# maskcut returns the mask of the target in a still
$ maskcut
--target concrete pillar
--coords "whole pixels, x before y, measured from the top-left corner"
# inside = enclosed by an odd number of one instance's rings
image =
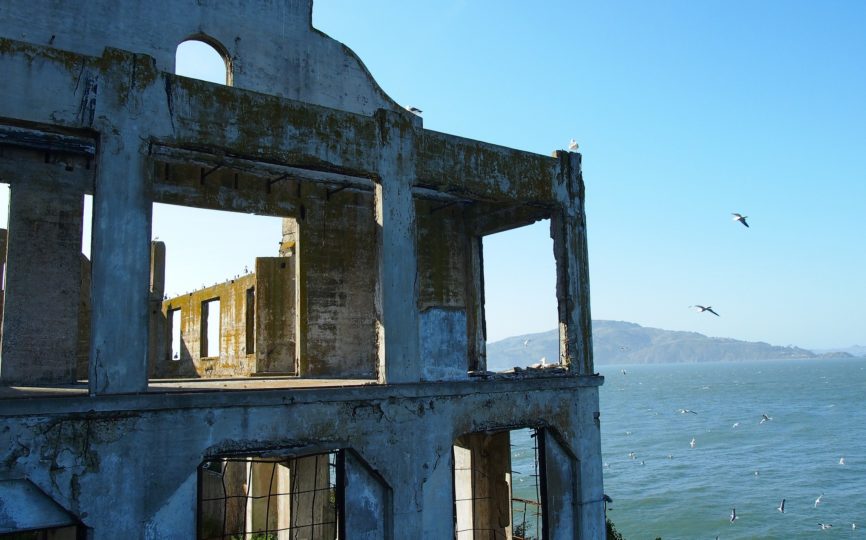
[[[376,293],[379,378],[384,383],[416,382],[421,379],[421,362],[419,346],[418,281],[415,224],[415,209],[412,192],[414,148],[409,120],[394,112],[379,110],[376,114],[381,132],[380,139],[384,141],[379,168],[380,179],[375,188],[375,214],[378,244]]]
[[[598,391],[598,387],[587,387],[581,389],[575,400],[574,425],[578,428],[569,442],[574,453],[575,465],[574,483],[577,501],[576,524],[578,531],[577,538],[584,540],[604,537],[605,533],[603,473],[602,465]]]
[[[93,207],[92,276],[92,320],[89,380],[91,394],[112,394],[146,391],[147,384],[149,283],[150,271],[151,201],[148,195],[149,170],[137,136],[132,132],[118,135],[103,133],[99,153]]]
[[[538,436],[542,438],[540,449],[543,453],[545,498],[542,502],[546,519],[547,538],[551,540],[573,540],[579,527],[575,507],[577,487],[576,464],[574,458],[567,449],[563,447],[550,429],[538,430]]]
[[[166,247],[164,242],[158,241],[152,241],[150,247],[150,283],[149,306],[149,345],[148,349],[149,365],[149,372],[151,377],[157,377],[159,372],[159,366],[166,361],[171,347],[170,338],[167,334],[167,323],[165,315],[162,311],[162,304],[165,293],[165,281]]]
[[[586,219],[584,209],[585,193],[581,170],[581,155],[576,153],[558,151],[553,155],[560,161],[560,208],[551,216],[551,235],[553,239],[557,271],[557,293],[560,336],[560,363],[567,365],[573,373],[588,375],[593,373],[591,322],[589,294],[589,277],[587,253]]]
[[[5,299],[0,358],[0,378],[3,384],[49,384],[74,382],[76,374],[76,353],[78,346],[78,325],[81,279],[81,249],[83,194],[64,192],[54,188],[47,188],[36,182],[18,182],[11,186]]]
[[[388,538],[393,538],[393,534],[389,534],[386,528],[390,522],[389,516],[390,508],[389,492],[381,479],[359,458],[352,451],[346,450],[344,454],[344,502],[343,513],[344,529],[349,537],[355,540],[384,540]]]

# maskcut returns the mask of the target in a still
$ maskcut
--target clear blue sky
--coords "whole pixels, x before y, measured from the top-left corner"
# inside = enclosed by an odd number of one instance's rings
[[[354,49],[385,91],[400,103],[424,109],[424,127],[547,155],[577,138],[585,161],[593,318],[633,321],[648,326],[803,347],[831,347],[866,343],[866,247],[866,2],[742,1],[575,2],[459,1],[422,2],[318,0],[314,8],[314,26]],[[153,234],[168,242],[170,289],[180,292],[239,273],[257,255],[274,255],[279,235],[279,221],[236,214],[214,220],[213,213],[155,208]],[[485,239],[489,339],[555,328],[553,247],[546,226],[535,226]],[[213,243],[194,254],[200,238],[186,238],[192,219],[208,225]],[[230,243],[246,250],[230,261],[215,260],[212,254]],[[696,313],[687,307],[693,304],[712,305],[722,317]],[[748,214],[750,229],[732,221],[730,212]],[[250,227],[262,229],[251,243]]]

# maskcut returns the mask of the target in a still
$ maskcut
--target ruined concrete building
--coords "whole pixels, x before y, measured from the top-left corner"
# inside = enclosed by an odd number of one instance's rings
[[[312,0],[4,1],[0,5],[0,181],[11,186],[8,231],[2,242],[5,258],[0,375],[0,533],[34,531],[32,538],[223,538],[360,539],[601,538],[604,534],[597,375],[593,374],[583,188],[579,153],[538,155],[426,130],[421,119],[390,100],[351,50],[311,27]],[[556,259],[560,368],[494,374],[486,370],[482,238],[548,218]],[[165,245],[151,242],[152,206],[157,203],[275,216],[284,220],[280,251],[259,259],[249,275],[178,298],[163,298]],[[175,75],[175,49],[190,38],[208,43],[226,60],[226,86]],[[533,497],[516,495],[510,441],[523,428],[533,435],[537,482]],[[81,258],[84,196],[93,195],[91,261]],[[537,521],[532,533],[525,522],[528,513]]]

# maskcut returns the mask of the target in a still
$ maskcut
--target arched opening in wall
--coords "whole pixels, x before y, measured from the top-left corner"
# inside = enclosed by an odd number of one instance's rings
[[[345,450],[333,450],[328,452],[295,456],[276,457],[271,455],[225,456],[209,458],[200,465],[198,471],[199,484],[197,539],[210,540],[234,538],[294,538],[327,539],[346,538],[343,530],[345,498]]]
[[[456,540],[470,540],[481,537],[520,540],[545,538],[546,519],[544,502],[546,485],[543,429],[528,428],[508,431],[471,433],[456,438],[453,449],[455,536]]]
[[[484,304],[487,369],[491,371],[501,371],[517,367],[521,368],[532,367],[539,368],[559,364],[558,313],[556,291],[556,264],[552,239],[550,233],[550,219],[542,219],[529,225],[482,236],[482,247]]]
[[[233,82],[231,59],[226,50],[216,41],[203,36],[197,36],[178,44],[176,55],[175,73],[182,76],[225,85],[232,86]]]

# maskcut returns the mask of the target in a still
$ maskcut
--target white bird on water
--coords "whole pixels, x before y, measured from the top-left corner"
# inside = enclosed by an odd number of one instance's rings
[[[694,306],[689,306],[693,308],[694,308],[702,313],[707,312],[709,312],[717,316],[719,316],[719,314],[713,310],[711,306],[692,305]]]
[[[785,505],[786,499],[783,498],[780,504],[777,508],[778,511],[782,513],[786,512],[785,511]]]
[[[827,530],[832,528],[833,527],[832,524],[829,524],[819,523],[821,530]]]
[[[815,500],[814,504],[814,508],[818,508],[817,507],[822,501],[822,499],[824,495],[824,493],[823,493]]]
[[[575,139],[572,138],[569,143],[568,148],[569,151],[573,152],[578,150],[579,146]]]
[[[735,217],[733,219],[734,221],[738,221],[748,228],[749,226],[747,222],[746,223],[747,216],[742,215],[738,213],[733,213],[731,214]]]
[[[682,409],[682,408],[678,410],[679,413],[684,414],[688,413],[695,414],[697,415],[698,413],[692,410],[688,409]]]
[[[735,422],[732,426],[732,428],[737,428],[740,424],[739,422]]]
[[[692,438],[690,442],[690,446],[691,448],[695,448],[696,444],[696,439],[694,438]]]
[[[738,518],[735,508],[732,508],[730,516],[730,522],[732,523]]]
[[[844,456],[843,458],[842,456],[839,460],[839,465],[846,465]]]

